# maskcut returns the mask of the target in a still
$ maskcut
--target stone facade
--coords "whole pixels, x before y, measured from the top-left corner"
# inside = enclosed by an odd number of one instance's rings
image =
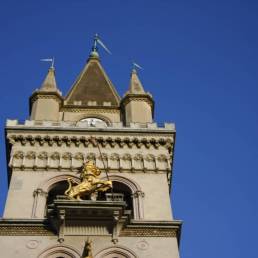
[[[175,137],[175,125],[166,123],[162,128],[153,121],[153,113],[154,103],[150,94],[145,92],[135,70],[132,73],[128,92],[121,100],[101,66],[98,55],[91,53],[89,60],[66,98],[62,96],[56,85],[54,69],[50,69],[46,78],[40,89],[34,92],[30,100],[31,106],[31,117],[22,124],[15,120],[8,120],[6,125],[9,189],[3,217],[0,221],[0,245],[5,257],[45,257],[85,257],[85,241],[91,240],[93,257],[100,258],[126,257],[149,258],[153,257],[178,258],[181,222],[173,218],[170,202],[170,193]],[[103,180],[107,177],[113,182],[113,191],[101,199],[77,201],[69,200],[63,196],[68,176],[76,182],[80,182],[80,169],[87,160],[92,160],[101,171]],[[97,87],[97,91],[91,87]]]

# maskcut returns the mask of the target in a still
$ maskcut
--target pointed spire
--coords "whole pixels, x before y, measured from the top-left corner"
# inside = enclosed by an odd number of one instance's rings
[[[50,92],[59,92],[59,91],[57,87],[55,76],[55,70],[52,64],[48,71],[48,74],[46,76],[44,81],[43,82],[39,91]]]
[[[112,106],[119,106],[120,101],[120,97],[111,81],[105,72],[100,62],[97,58],[89,58],[87,63],[77,78],[69,92],[66,97],[66,102],[71,105],[79,101],[83,105],[87,106],[92,105],[91,103],[95,102],[97,106],[102,106],[106,103],[108,103]]]
[[[145,94],[145,92],[141,82],[139,79],[138,74],[137,76],[137,71],[134,66],[133,70],[132,68],[131,76],[129,85],[129,89],[128,93],[133,94]]]

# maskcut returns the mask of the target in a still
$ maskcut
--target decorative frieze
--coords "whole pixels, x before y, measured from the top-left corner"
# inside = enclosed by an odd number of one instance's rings
[[[98,153],[91,152],[87,153],[78,152],[74,153],[68,152],[57,152],[59,151],[50,152],[40,151],[42,152],[31,151],[25,152],[19,150],[12,153],[9,165],[12,168],[21,168],[24,170],[29,169],[38,170],[46,169],[71,170],[76,170],[80,169],[83,164],[86,160],[91,160],[95,161],[100,168],[103,169],[103,161],[106,168],[110,170],[119,170],[120,172],[128,170],[137,172],[156,171],[171,171],[171,157],[163,154],[156,156],[150,153],[144,155],[140,153],[133,154],[127,153],[122,154],[114,153],[102,153],[102,156]]]
[[[0,225],[0,236],[51,236],[55,234],[50,230],[48,229],[43,225],[41,226],[33,226],[27,225],[29,226],[15,225],[7,225],[9,226],[4,225]]]
[[[121,231],[119,236],[122,237],[177,237],[177,232],[178,230],[174,228],[157,228],[153,227],[155,228],[125,228]]]

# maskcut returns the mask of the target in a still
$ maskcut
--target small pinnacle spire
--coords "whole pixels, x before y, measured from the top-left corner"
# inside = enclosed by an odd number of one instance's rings
[[[55,92],[59,92],[59,90],[58,90],[55,78],[55,73],[54,64],[52,61],[52,64],[50,68],[49,69],[44,81],[43,82],[41,86],[40,91]]]
[[[131,76],[129,86],[129,92],[127,93],[136,94],[144,94],[145,92],[141,82],[139,79],[138,74],[137,76],[137,71],[135,67],[134,65],[131,73]]]

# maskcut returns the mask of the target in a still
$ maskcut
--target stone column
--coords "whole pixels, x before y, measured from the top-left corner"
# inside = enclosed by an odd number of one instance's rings
[[[135,191],[132,195],[133,202],[134,214],[134,218],[137,219],[143,219],[144,217],[143,200],[144,196],[145,196],[144,192],[143,192],[139,190],[137,191]]]
[[[33,192],[34,202],[33,201],[32,216],[30,217],[35,218],[44,218],[45,214],[46,205],[47,197],[48,193],[39,188]]]

